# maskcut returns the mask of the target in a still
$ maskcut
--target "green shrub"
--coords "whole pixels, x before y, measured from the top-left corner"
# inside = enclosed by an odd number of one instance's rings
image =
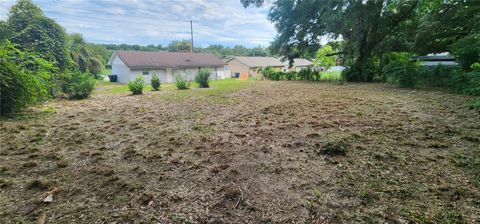
[[[456,59],[463,68],[464,70],[469,71],[472,67],[472,65],[480,61],[480,42],[479,33],[477,33],[472,35],[468,35],[452,44],[451,48],[453,55],[455,55]]]
[[[190,87],[190,81],[187,80],[185,76],[186,75],[181,75],[179,74],[175,76],[175,87],[176,85],[177,89],[182,90],[189,89]]]
[[[64,80],[63,81],[63,90],[66,95],[68,99],[81,99],[88,98],[94,90],[95,86],[95,78],[88,73],[83,73],[79,71],[75,71],[70,74],[63,76]]]
[[[392,56],[390,61],[383,67],[382,72],[386,76],[386,81],[391,83],[396,84],[403,88],[413,88],[417,85],[418,71],[418,64],[410,60],[412,55],[408,53],[400,52],[391,53]]]
[[[36,101],[36,96],[37,90],[36,86],[41,84],[34,77],[30,76],[21,70],[14,64],[2,61],[0,61],[0,115],[12,115],[15,113],[20,111],[29,105]]]
[[[467,83],[462,90],[462,92],[467,94],[480,96],[480,63],[476,63],[472,65],[472,71],[468,72],[466,76],[467,82]],[[480,108],[480,102],[477,102],[477,103]]]
[[[195,78],[195,82],[197,82],[198,83],[200,88],[209,88],[209,79],[211,71],[211,70],[203,68],[201,69],[200,69],[196,77]]]
[[[142,76],[137,76],[132,82],[132,80],[128,82],[128,87],[130,91],[131,91],[133,95],[137,95],[142,94],[144,86],[144,80]]]
[[[56,73],[56,67],[51,63],[30,52],[24,52],[16,48],[14,44],[4,40],[0,42],[0,115],[13,115],[33,103],[45,100],[55,95],[56,89],[55,83],[51,74]]]
[[[304,68],[299,71],[297,75],[298,76],[297,80],[312,81],[320,81],[320,79],[321,75],[317,72],[313,70],[310,68]]]
[[[265,78],[270,80],[274,80],[272,78],[273,73],[275,73],[275,69],[269,66],[265,67],[264,67],[258,70],[259,73]]]
[[[160,87],[161,83],[160,84],[160,80],[156,73],[153,73],[152,77],[151,78],[151,84],[153,91],[158,91]]]
[[[286,73],[287,79],[290,80],[299,80],[299,77],[297,72],[295,71],[290,71]]]

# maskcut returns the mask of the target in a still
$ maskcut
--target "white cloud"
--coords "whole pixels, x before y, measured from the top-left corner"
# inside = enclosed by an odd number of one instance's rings
[[[236,45],[240,44],[250,46],[262,45],[267,46],[273,39],[275,35],[274,26],[266,19],[266,10],[254,8],[243,8],[238,0],[171,0],[165,1],[147,0],[34,0],[44,11],[46,15],[54,19],[67,29],[67,32],[81,32],[88,41],[103,43],[156,44],[166,44],[175,39],[190,39],[190,26],[189,21],[193,20],[195,43],[199,46],[204,46],[212,44]],[[5,20],[9,8],[16,0],[0,0],[0,18]]]

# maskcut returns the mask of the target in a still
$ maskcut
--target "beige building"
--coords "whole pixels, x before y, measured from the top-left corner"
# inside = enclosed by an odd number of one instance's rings
[[[265,67],[269,66],[279,71],[284,71],[285,65],[279,60],[275,58],[271,57],[234,57],[224,61],[227,63],[228,69],[233,77],[238,77],[242,74],[248,74],[248,77],[255,77],[259,76],[258,70]]]

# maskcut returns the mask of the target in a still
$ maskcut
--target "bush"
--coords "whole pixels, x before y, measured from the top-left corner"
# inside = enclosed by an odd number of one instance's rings
[[[13,115],[33,103],[45,100],[55,95],[56,87],[51,74],[56,73],[56,69],[53,64],[45,60],[30,52],[24,52],[16,48],[16,46],[8,41],[0,41],[0,115]]]
[[[320,80],[320,74],[319,76],[318,72],[314,71],[310,68],[304,68],[306,69],[301,69],[298,73],[298,78],[299,80],[312,81],[316,81]]]
[[[36,86],[41,84],[34,77],[30,76],[21,70],[14,64],[2,61],[0,61],[0,115],[11,115],[22,110],[29,105],[36,101]]]
[[[133,95],[137,95],[142,94],[144,86],[144,80],[142,76],[137,76],[132,82],[132,80],[128,82],[128,87],[130,91],[131,91]]]
[[[180,75],[180,74],[175,76],[175,85],[177,88],[178,89],[182,90],[189,89],[190,87],[190,81],[187,81],[186,77],[185,79],[185,75]]]
[[[265,78],[270,80],[274,80],[272,78],[273,73],[275,73],[275,69],[271,68],[273,67],[268,66],[266,67],[264,67],[257,71],[264,77],[262,78]]]
[[[286,75],[288,80],[299,80],[299,77],[296,71],[288,71]]]
[[[209,78],[211,71],[209,69],[205,69],[204,68],[200,69],[196,77],[195,76],[195,81],[198,83],[200,88],[209,88]]]
[[[158,91],[160,87],[161,83],[160,84],[160,80],[156,73],[153,73],[152,77],[151,78],[151,84],[153,91]]]
[[[473,70],[466,74],[467,83],[462,90],[462,92],[467,94],[480,96],[480,63],[476,63],[471,66]],[[477,101],[477,104],[480,108],[480,101]]]
[[[63,79],[63,88],[62,86],[63,91],[69,99],[81,99],[88,98],[94,90],[95,86],[95,78],[87,72],[88,73],[83,73],[79,71],[75,71],[70,74],[64,74]]]
[[[418,65],[414,62],[410,61],[410,57],[405,54],[404,57],[398,57],[385,66],[383,67],[382,71],[386,78],[387,82],[393,83],[398,85],[403,88],[414,88],[417,83],[418,69]]]

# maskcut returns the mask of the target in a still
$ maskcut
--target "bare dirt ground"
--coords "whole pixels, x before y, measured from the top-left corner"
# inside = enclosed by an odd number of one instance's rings
[[[374,223],[480,223],[480,114],[465,107],[466,97],[438,92],[403,90],[380,84],[344,84],[285,82],[253,82],[243,88],[204,94],[199,90],[183,92],[179,98],[178,91],[163,91],[136,96],[126,94],[96,94],[90,99],[79,101],[59,101],[46,104],[56,113],[39,113],[23,119],[1,121],[0,190],[0,223],[31,223],[43,218],[49,223]],[[50,203],[40,201],[47,197],[50,190],[54,198]]]

